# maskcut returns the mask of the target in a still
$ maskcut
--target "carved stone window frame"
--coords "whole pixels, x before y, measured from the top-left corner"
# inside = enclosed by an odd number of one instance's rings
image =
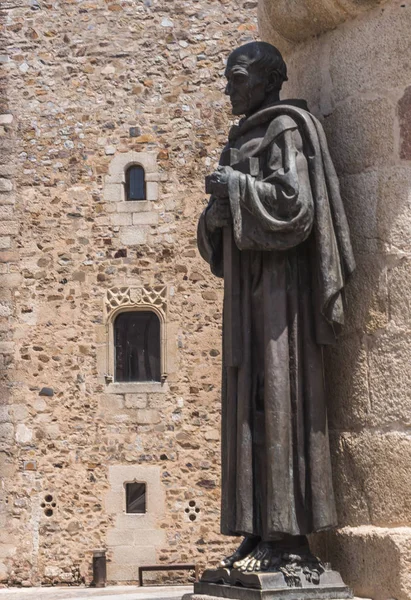
[[[157,161],[157,156],[155,152],[139,152],[132,151],[125,153],[120,153],[114,157],[109,166],[109,171],[104,182],[104,192],[105,200],[110,201],[127,203],[127,205],[138,205],[138,211],[151,210],[151,202],[158,200],[158,187],[159,175]],[[145,172],[146,192],[146,200],[127,201],[125,191],[126,177],[126,173],[129,167],[136,165],[143,167]]]
[[[118,393],[132,393],[138,391],[162,391],[168,374],[167,353],[167,313],[168,289],[166,285],[156,285],[152,286],[118,286],[107,290],[104,305],[107,337],[106,358],[106,367],[105,379],[109,392]],[[114,323],[117,316],[123,312],[149,311],[153,312],[158,316],[160,323],[160,358],[161,382],[115,382],[115,364]]]
[[[107,209],[108,217],[114,230],[119,233],[119,242],[124,247],[137,246],[150,243],[150,237],[159,223],[160,215],[158,203],[160,174],[158,168],[156,152],[139,152],[132,151],[124,153],[119,153],[115,155],[108,167],[108,173],[104,181],[103,199],[110,205]],[[144,167],[146,200],[126,200],[126,175],[128,168],[134,165]]]

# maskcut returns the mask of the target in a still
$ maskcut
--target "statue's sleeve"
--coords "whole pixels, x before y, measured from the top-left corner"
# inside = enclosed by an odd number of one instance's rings
[[[214,196],[211,196],[208,205],[204,210],[199,219],[197,234],[197,242],[200,253],[203,259],[207,261],[210,265],[212,273],[218,277],[223,277],[223,238],[222,229],[219,228],[212,232],[209,231],[206,224],[206,214],[209,209],[216,200]]]
[[[284,127],[279,124],[277,136],[270,141],[260,159],[260,167],[261,179],[233,170],[229,178],[229,194],[235,240],[239,249],[270,250],[287,250],[303,242],[311,232],[314,216],[314,206],[307,162],[303,149],[302,139],[296,124],[289,120],[284,122]]]

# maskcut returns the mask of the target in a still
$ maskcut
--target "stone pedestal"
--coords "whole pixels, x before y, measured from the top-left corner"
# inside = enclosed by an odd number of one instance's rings
[[[344,583],[339,573],[327,568],[321,575],[319,583],[313,582],[310,577],[305,574],[303,570],[287,573],[281,572],[249,573],[242,573],[235,569],[206,570],[201,579],[194,587],[194,594],[186,597],[182,600],[214,600],[222,598],[232,600],[329,600],[350,599],[354,596],[351,591]]]

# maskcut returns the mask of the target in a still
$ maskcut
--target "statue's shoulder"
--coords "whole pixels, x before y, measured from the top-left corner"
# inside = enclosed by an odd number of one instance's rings
[[[289,130],[294,130],[298,129],[298,125],[297,120],[288,114],[284,113],[278,113],[271,118],[267,123],[267,134],[269,131],[270,138],[273,140],[280,136]]]

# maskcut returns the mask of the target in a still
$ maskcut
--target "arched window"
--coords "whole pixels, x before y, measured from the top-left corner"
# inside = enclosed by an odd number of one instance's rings
[[[161,381],[161,353],[160,320],[156,313],[152,311],[131,311],[121,313],[117,316],[114,323],[115,369],[115,382],[140,382]]]
[[[126,200],[131,201],[146,200],[146,193],[145,172],[143,167],[139,165],[131,165],[126,172],[125,182]]]

